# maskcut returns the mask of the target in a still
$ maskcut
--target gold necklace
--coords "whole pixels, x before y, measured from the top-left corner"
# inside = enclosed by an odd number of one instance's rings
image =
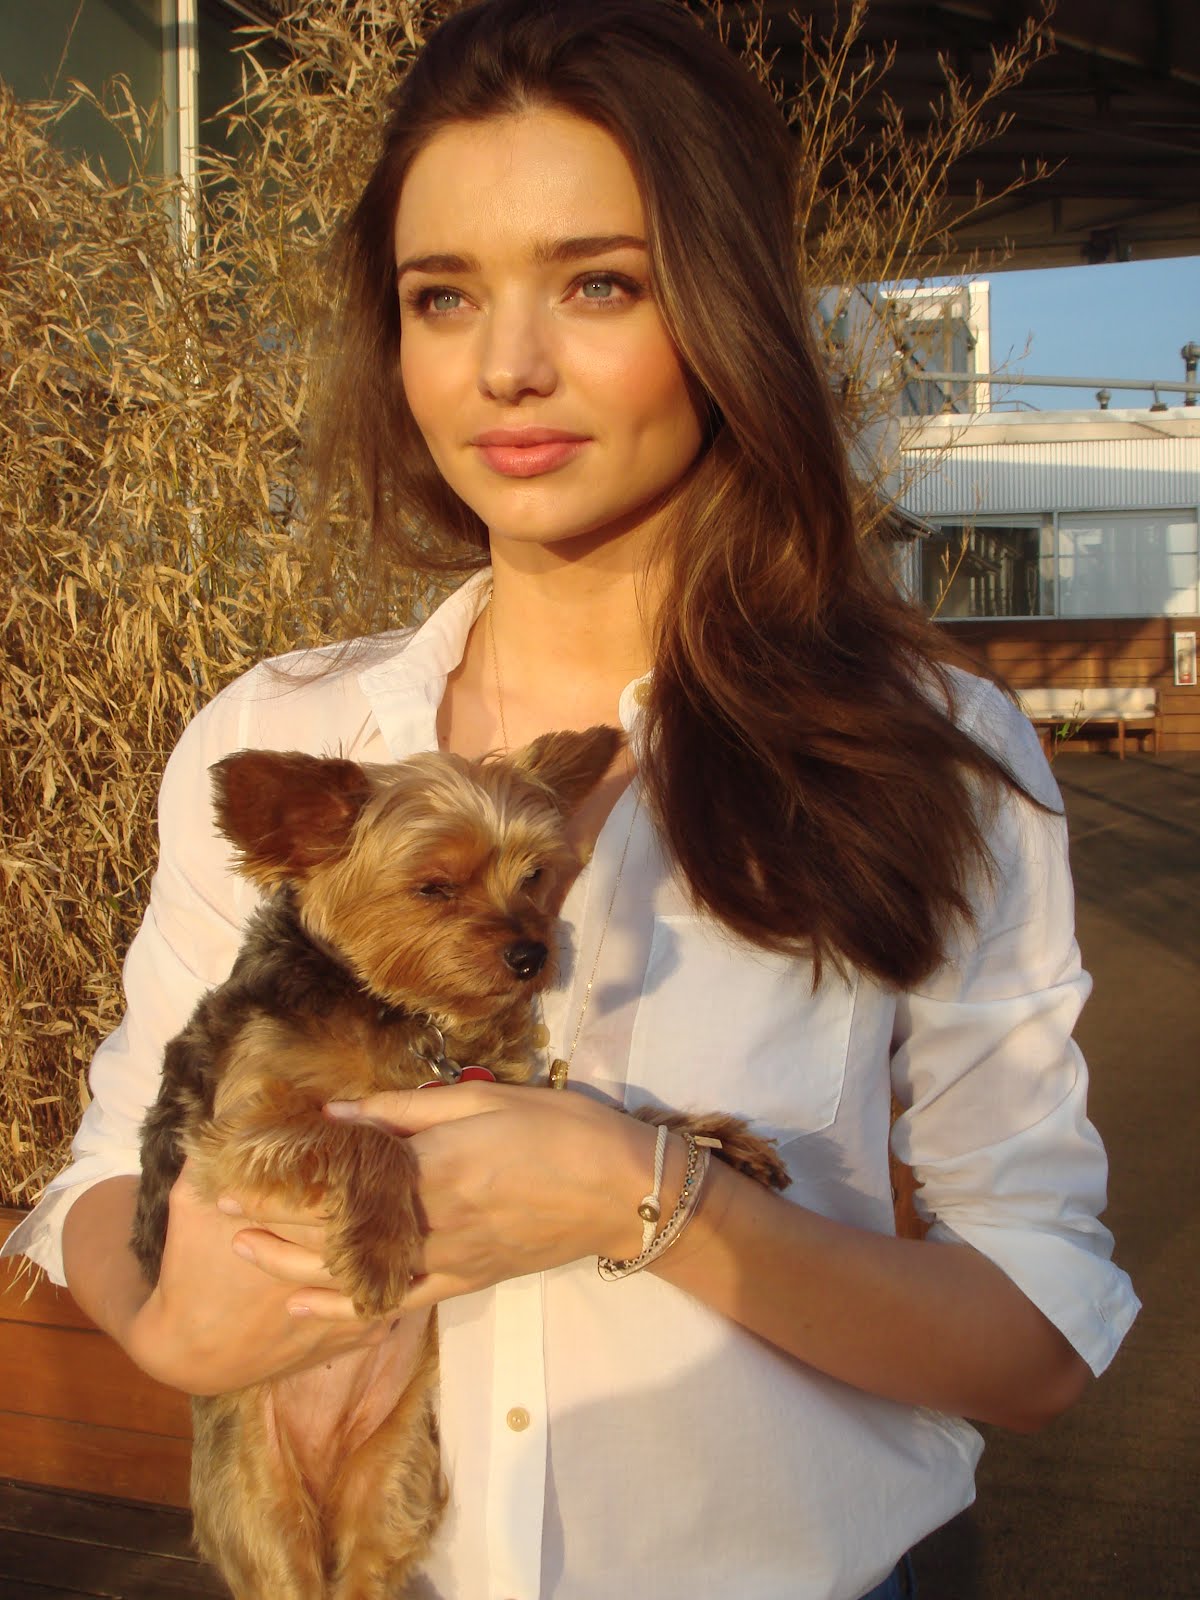
[[[635,801],[596,951],[570,1046],[565,1057],[552,1058],[549,1069],[549,1086],[556,1090],[565,1089],[598,972],[602,952],[620,886],[636,820],[640,806],[640,794]],[[499,717],[505,755],[510,751],[504,712],[503,692],[497,656],[494,621],[494,597],[488,602],[488,630]]]
[[[502,687],[498,663],[494,622],[494,598],[488,598],[488,628],[491,656],[503,745],[503,753],[507,756],[510,752],[510,745],[505,722]]]
[[[640,803],[640,795],[635,801],[617,872],[597,947],[591,972],[588,979],[570,1047],[565,1058],[557,1057],[552,1060],[549,1069],[549,1086],[554,1089],[562,1089],[566,1087],[571,1065],[587,1012],[599,966],[605,939],[617,897]]]

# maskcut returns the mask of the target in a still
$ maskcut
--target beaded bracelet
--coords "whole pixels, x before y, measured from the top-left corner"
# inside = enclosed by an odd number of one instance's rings
[[[675,1207],[664,1226],[638,1256],[626,1260],[598,1257],[597,1266],[599,1275],[606,1281],[616,1281],[643,1269],[658,1259],[678,1240],[694,1213],[708,1172],[711,1150],[720,1147],[720,1141],[685,1132],[682,1136],[687,1146],[687,1158],[681,1191]]]

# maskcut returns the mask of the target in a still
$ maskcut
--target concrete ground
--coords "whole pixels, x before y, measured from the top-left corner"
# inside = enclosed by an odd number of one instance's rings
[[[1200,929],[1200,755],[1131,756],[1128,760],[1066,751],[1054,765],[1071,824],[1080,945],[1096,986],[1076,1032],[1092,1073],[1091,1114],[1108,1147],[1112,1166],[1107,1223],[1117,1238],[1116,1258],[1132,1277],[1144,1309],[1110,1370],[1073,1412],[1039,1435],[1018,1438],[989,1429],[976,1505],[923,1543],[916,1554],[921,1600],[1197,1600],[1200,1595],[1200,1164]]]

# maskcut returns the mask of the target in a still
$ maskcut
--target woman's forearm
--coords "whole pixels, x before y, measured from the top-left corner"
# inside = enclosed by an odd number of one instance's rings
[[[654,1268],[662,1277],[783,1350],[830,1376],[883,1397],[1021,1430],[1038,1428],[1068,1407],[1085,1388],[1089,1369],[1060,1333],[996,1265],[967,1245],[898,1239],[829,1220],[770,1193],[714,1161],[700,1207],[687,1232]]]
[[[413,1366],[423,1345],[426,1315],[352,1322],[341,1327],[288,1315],[288,1302],[298,1286],[325,1279],[320,1256],[324,1235],[318,1221],[301,1217],[277,1225],[308,1241],[308,1248],[268,1235],[258,1235],[264,1262],[236,1251],[247,1224],[201,1199],[184,1176],[172,1191],[167,1240],[158,1283],[153,1289],[145,1281],[129,1243],[138,1187],[137,1178],[110,1179],[86,1191],[71,1207],[64,1226],[63,1251],[68,1288],[82,1309],[152,1378],[193,1395],[216,1394],[294,1372],[361,1350],[372,1352],[386,1343],[388,1361]]]
[[[65,1218],[62,1243],[64,1266],[68,1287],[77,1304],[102,1329],[127,1349],[131,1327],[151,1292],[129,1244],[138,1188],[136,1177],[117,1177],[95,1184],[75,1200]]]
[[[901,1240],[829,1220],[782,1198],[715,1160],[688,1231],[648,1269],[813,1368],[878,1396],[1021,1429],[1039,1427],[1073,1402],[1087,1381],[1087,1368],[1057,1330],[999,1268],[969,1246]],[[591,1255],[630,1260],[641,1249],[642,1224],[637,1207],[653,1165],[655,1129],[581,1094],[538,1093],[516,1086],[471,1083],[442,1096],[395,1090],[326,1109],[340,1120],[363,1119],[408,1139],[420,1173],[425,1270],[405,1300],[412,1309]],[[671,1138],[661,1191],[669,1210],[683,1185],[684,1141]],[[354,1313],[344,1295],[295,1297],[322,1318],[348,1318]]]

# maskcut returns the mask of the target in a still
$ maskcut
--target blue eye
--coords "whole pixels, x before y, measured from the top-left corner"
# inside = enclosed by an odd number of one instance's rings
[[[580,298],[591,304],[617,307],[630,305],[642,298],[645,292],[641,284],[618,273],[590,273],[576,279],[575,286]]]
[[[460,292],[447,288],[427,287],[415,290],[406,296],[406,302],[411,311],[418,315],[435,317],[449,315],[457,311],[463,298]]]

